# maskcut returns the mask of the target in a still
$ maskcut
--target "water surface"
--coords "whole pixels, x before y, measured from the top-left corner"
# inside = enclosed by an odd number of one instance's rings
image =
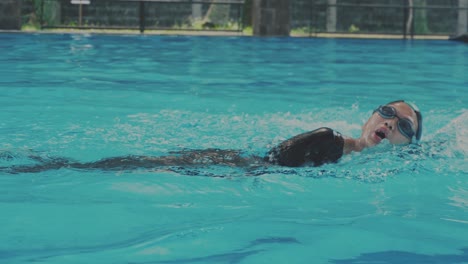
[[[315,168],[258,168],[251,170],[221,166],[178,167],[117,171],[63,169],[32,173],[12,174],[0,171],[0,262],[9,263],[150,263],[468,263],[468,213],[467,148],[468,46],[456,42],[430,41],[217,37],[59,35],[37,34],[0,34],[0,166],[4,168],[22,164],[36,164],[31,155],[47,158],[64,157],[84,162],[122,155],[164,155],[171,151],[212,148],[244,150],[245,155],[263,155],[274,145],[291,136],[323,126],[331,127],[348,136],[358,137],[362,125],[378,105],[398,99],[416,102],[424,116],[423,140],[420,146],[394,147],[385,142],[375,148],[344,157],[337,163]]]

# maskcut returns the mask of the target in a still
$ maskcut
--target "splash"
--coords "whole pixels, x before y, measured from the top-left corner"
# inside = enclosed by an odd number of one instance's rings
[[[440,129],[431,137],[427,140],[428,142],[424,147],[427,154],[436,160],[446,160],[450,159],[450,162],[440,164],[440,167],[436,168],[438,171],[447,170],[454,172],[459,172],[468,173],[468,159],[467,155],[468,151],[468,110],[463,109],[460,114],[446,125]]]

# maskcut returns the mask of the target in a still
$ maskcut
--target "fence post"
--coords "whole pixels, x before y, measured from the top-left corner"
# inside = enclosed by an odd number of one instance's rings
[[[44,0],[41,0],[40,18],[39,19],[40,27],[41,31],[43,29],[44,15]]]
[[[403,39],[405,39],[406,41],[407,35],[407,27],[408,13],[408,9],[407,0],[402,0],[403,2],[403,24],[402,22]]]
[[[238,5],[237,8],[238,8],[237,17],[237,21],[238,21],[237,25],[238,29],[237,30],[238,32],[242,32],[242,26],[243,28],[242,23],[243,17],[241,12],[241,8],[244,8],[243,5]]]
[[[458,13],[457,26],[456,35],[459,36],[467,33],[468,29],[468,0],[458,0]]]
[[[139,4],[139,19],[140,33],[144,33],[145,27],[145,6],[144,1],[140,1]]]
[[[407,39],[407,35],[410,34],[412,40],[414,37],[414,33],[415,13],[415,6],[413,0],[403,0],[407,3],[404,6],[405,13],[404,16],[405,21],[404,22],[404,39]]]
[[[82,25],[82,19],[83,13],[82,4],[79,4],[79,27],[83,26]]]
[[[412,5],[410,9],[412,19],[411,20],[411,26],[410,31],[412,41],[414,38],[415,20],[415,6],[414,8],[413,3],[411,3]]]
[[[314,1],[311,1],[309,11],[308,17],[309,17],[308,21],[308,25],[309,37],[312,37],[312,29],[313,17]],[[315,22],[314,25],[315,27]]]
[[[253,34],[256,36],[289,36],[290,30],[290,2],[282,0],[253,0],[252,12],[253,16]]]
[[[335,0],[328,0],[327,3],[327,8],[326,17],[327,15],[326,22],[326,29],[327,33],[334,33],[336,32],[337,18],[337,1]]]
[[[193,3],[193,0],[190,0],[192,11],[192,20],[195,21],[202,21],[203,19],[202,8],[202,4],[198,3]]]

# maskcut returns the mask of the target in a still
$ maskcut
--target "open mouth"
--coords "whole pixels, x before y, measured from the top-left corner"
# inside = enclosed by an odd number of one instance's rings
[[[378,137],[382,139],[386,138],[386,134],[382,131],[376,131],[375,133]]]

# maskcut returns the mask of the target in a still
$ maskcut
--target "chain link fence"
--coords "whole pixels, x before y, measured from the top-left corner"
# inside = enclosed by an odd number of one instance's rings
[[[149,30],[187,30],[210,31],[246,31],[251,27],[252,15],[252,3],[257,0],[98,0],[87,0],[91,3],[85,5],[73,4],[71,0],[1,0],[11,2],[20,1],[21,15],[21,24],[23,28],[31,27],[40,29],[57,28],[104,29],[133,29],[142,31]],[[314,36],[320,33],[375,34],[424,35],[454,35],[468,32],[468,0],[290,0],[289,5],[291,35]]]
[[[137,29],[142,31],[147,30],[197,30],[240,31],[244,28],[242,23],[244,4],[244,0],[217,0],[213,1],[205,0],[172,0],[149,0],[145,1],[127,0],[92,0],[87,4],[75,4],[81,1],[59,0],[29,0],[23,4],[24,17],[23,22],[33,24],[41,29],[56,28],[101,29]]]
[[[296,31],[312,35],[319,33],[347,33],[417,35],[451,35],[459,31],[467,32],[467,5],[468,1],[464,0],[353,0],[316,0],[314,1],[297,1],[292,7],[292,13],[291,28]]]

